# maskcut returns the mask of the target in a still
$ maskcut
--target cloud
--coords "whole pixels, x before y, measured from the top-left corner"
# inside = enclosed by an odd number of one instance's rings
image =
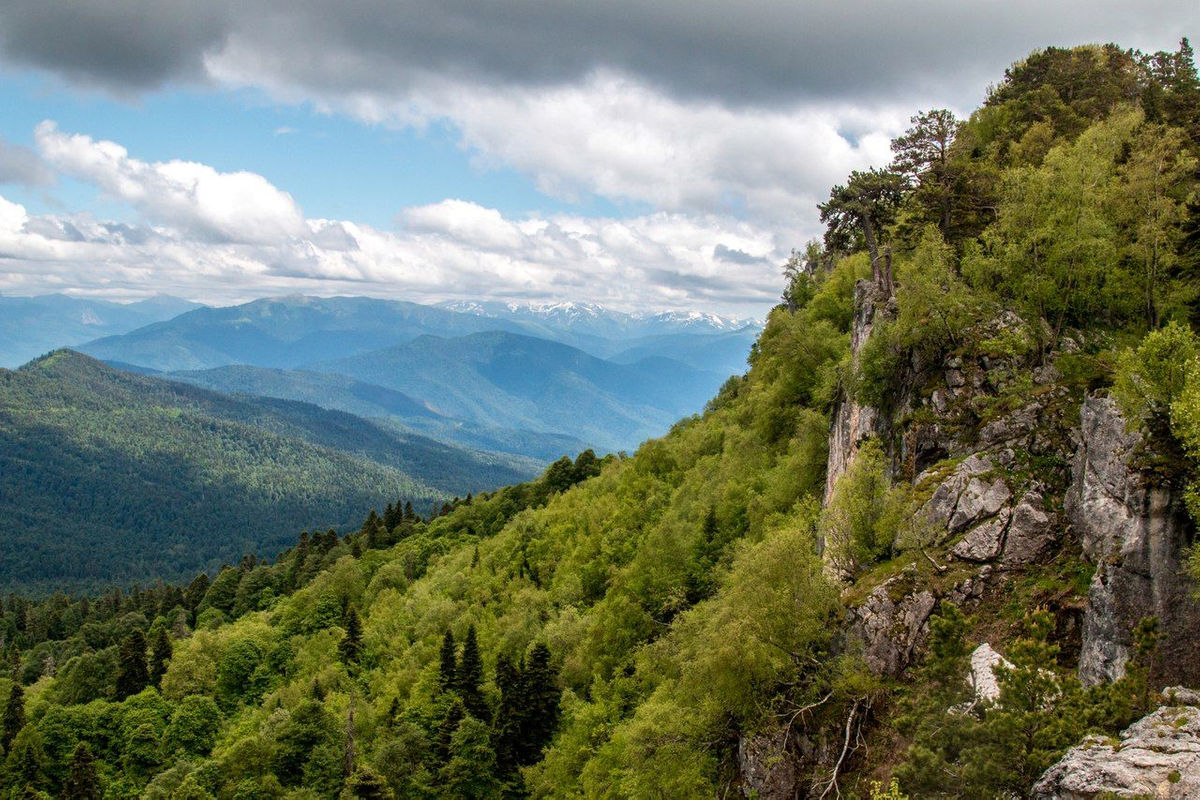
[[[10,142],[0,136],[0,184],[20,184],[34,186],[50,184],[54,175],[35,153],[27,148]]]
[[[0,197],[0,292],[37,293],[69,287],[86,294],[137,296],[148,288],[212,302],[242,300],[275,292],[346,293],[431,301],[479,297],[546,300],[580,297],[627,309],[702,307],[756,315],[778,295],[777,262],[782,258],[769,231],[726,217],[695,217],[661,212],[623,220],[564,215],[515,219],[470,202],[452,201],[405,210],[403,230],[385,231],[343,220],[306,220],[300,234],[275,241],[212,241],[201,237],[189,226],[134,224],[99,221],[82,214],[30,216],[24,208]],[[718,244],[747,256],[747,264],[735,264],[716,256]]]
[[[267,0],[263,2],[148,0],[11,0],[0,7],[0,45],[9,61],[54,71],[76,81],[136,91],[174,80],[202,80],[236,71],[259,85],[288,85],[311,95],[356,93],[397,98],[435,77],[460,83],[499,86],[546,87],[578,83],[597,70],[614,70],[676,97],[715,100],[726,106],[769,105],[806,98],[861,100],[967,84],[976,87],[1017,56],[1044,45],[1115,39],[1134,47],[1164,47],[1196,27],[1200,13],[1190,0],[1151,0],[1139,3],[1087,0],[964,3],[959,0],[925,0],[915,3],[879,3],[866,0],[744,0],[735,4],[716,0],[611,0],[601,3],[547,3],[537,0],[480,3],[469,0],[361,0],[341,5],[322,0]]]
[[[497,160],[532,175],[542,192],[569,199],[590,194],[642,203],[667,211],[740,215],[774,224],[791,234],[807,219],[810,233],[814,207],[850,169],[890,160],[889,138],[902,131],[911,110],[894,107],[869,113],[838,105],[735,111],[711,102],[682,102],[614,74],[596,74],[578,86],[536,90],[516,88],[488,90],[462,86],[415,96],[406,108],[393,110],[423,120],[450,118],[458,124],[464,144],[482,158]],[[847,131],[864,132],[852,143]]]
[[[126,201],[150,218],[182,227],[199,236],[217,241],[264,243],[277,241],[301,234],[304,227],[303,215],[291,196],[273,186],[261,176],[250,172],[221,173],[204,164],[181,161],[149,163],[130,157],[125,148],[111,141],[96,141],[83,134],[65,134],[51,121],[44,121],[35,128],[35,140],[41,156],[57,170],[95,185],[114,197]]]

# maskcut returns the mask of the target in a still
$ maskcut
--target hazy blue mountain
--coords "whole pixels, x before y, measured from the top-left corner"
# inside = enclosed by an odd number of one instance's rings
[[[722,373],[726,375],[741,374],[746,370],[749,352],[759,333],[757,328],[747,328],[727,333],[700,336],[686,333],[677,333],[649,336],[623,343],[625,347],[607,356],[609,360],[619,363],[633,363],[647,358],[664,357],[679,361],[695,368]]]
[[[118,371],[76,352],[58,351],[14,371],[0,369],[0,584],[49,582],[56,585],[182,577],[239,558],[243,552],[276,552],[294,540],[297,530],[356,527],[365,509],[404,499],[423,509],[446,498],[524,480],[537,471],[529,462],[478,454],[308,404],[253,397],[231,397],[188,385]]]
[[[125,333],[152,323],[168,319],[201,306],[195,303],[168,296],[158,296],[134,303],[124,304],[92,299],[75,298],[64,295],[43,295],[34,297],[0,296],[0,367],[15,367],[56,348],[79,345],[98,337]]]
[[[518,322],[492,320],[414,303],[355,297],[322,298],[290,296],[261,299],[239,306],[199,309],[164,322],[150,325],[124,335],[95,340],[77,349],[97,358],[169,371],[202,369],[238,364],[290,369],[314,361],[347,356],[399,344],[427,334],[454,336],[499,328],[516,331],[525,330]]]
[[[264,299],[229,308],[203,308],[121,335],[94,340],[78,349],[113,364],[178,373],[177,379],[211,388],[305,401],[366,416],[385,417],[406,428],[457,444],[550,460],[588,445],[604,449],[629,449],[646,437],[662,435],[680,415],[698,411],[730,374],[742,373],[757,325],[701,313],[628,314],[588,304],[521,305],[496,303],[426,305],[353,297],[318,298],[292,296]]]
[[[473,449],[521,455],[539,462],[549,462],[565,454],[573,455],[589,447],[583,440],[568,435],[485,426],[445,416],[432,410],[424,403],[396,390],[335,374],[301,370],[283,370],[242,365],[236,365],[205,370],[158,373],[163,377],[223,392],[247,394],[301,401],[366,417],[388,419],[400,428]]]
[[[721,373],[703,371],[670,359],[650,357],[629,365],[602,360],[565,344],[501,331],[451,338],[425,336],[405,344],[357,356],[309,365],[311,369],[350,376],[421,398],[436,413],[488,426],[546,431],[575,436],[603,450],[630,449],[648,436],[662,435],[678,417],[699,411],[727,376]]]

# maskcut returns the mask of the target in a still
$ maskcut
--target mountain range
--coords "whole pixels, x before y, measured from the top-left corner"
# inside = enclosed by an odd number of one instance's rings
[[[613,451],[630,448],[646,438],[663,434],[676,418],[699,411],[729,375],[742,372],[757,326],[706,314],[626,314],[587,304],[519,305],[490,303],[429,305],[365,298],[291,296],[263,299],[227,308],[201,308],[125,334],[100,338],[78,349],[120,367],[154,370],[167,377],[222,391],[245,392],[306,401],[352,413],[386,417],[413,430],[463,445],[544,459],[590,447]]]
[[[152,323],[172,318],[199,307],[197,303],[163,295],[127,304],[55,294],[32,297],[0,296],[0,367],[15,367],[56,348],[79,345],[99,337],[125,333]]]

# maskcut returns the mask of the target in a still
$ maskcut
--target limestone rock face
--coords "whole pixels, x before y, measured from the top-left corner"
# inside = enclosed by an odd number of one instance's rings
[[[1149,484],[1133,463],[1141,436],[1127,431],[1125,421],[1111,398],[1087,398],[1082,406],[1080,442],[1075,459],[1072,485],[1064,501],[1073,530],[1079,535],[1084,555],[1096,566],[1083,623],[1079,676],[1086,685],[1121,678],[1130,653],[1132,628],[1142,617],[1157,616],[1162,636],[1156,674],[1164,683],[1200,684],[1200,605],[1193,597],[1184,569],[1184,552],[1191,540],[1192,528],[1176,492]]]
[[[893,598],[893,593],[902,593],[906,576],[898,575],[877,586],[862,605],[852,610],[851,633],[864,643],[863,654],[868,668],[876,675],[898,675],[911,661],[918,646],[923,643],[928,633],[928,621],[936,604],[934,593],[926,589],[912,593],[903,593],[898,600]]]
[[[790,800],[800,795],[799,778],[794,759],[787,750],[785,730],[776,730],[739,739],[738,756],[743,795],[748,798],[753,797],[763,800]]]
[[[976,701],[996,701],[1000,695],[1000,687],[995,672],[996,667],[1001,664],[1011,667],[1011,663],[985,642],[977,647],[971,654],[969,679]]]
[[[844,473],[857,453],[860,443],[869,436],[882,433],[884,422],[876,409],[858,404],[852,397],[844,397],[837,405],[830,434],[827,468],[827,479],[824,501],[828,502],[837,479]],[[861,348],[869,337],[874,326],[878,308],[887,301],[882,289],[873,282],[863,280],[855,286],[854,315],[851,331],[851,357],[856,360]]]
[[[1090,736],[1044,773],[1031,791],[1031,796],[1040,800],[1078,800],[1103,797],[1132,798],[1200,798],[1200,709],[1193,706],[1160,708],[1127,728],[1115,744],[1102,737]]]

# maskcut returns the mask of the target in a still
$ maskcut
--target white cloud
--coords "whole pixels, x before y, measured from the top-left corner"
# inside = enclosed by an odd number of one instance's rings
[[[276,188],[260,175],[248,172],[221,173],[204,164],[182,161],[149,163],[130,157],[125,148],[111,141],[97,141],[83,134],[65,134],[51,121],[44,121],[35,128],[35,142],[44,160],[62,173],[92,183],[114,197],[124,200],[151,219],[189,230],[195,235],[218,241],[249,243],[277,242],[302,233],[305,225],[300,209],[290,195]]]
[[[358,294],[429,301],[481,297],[545,300],[584,298],[627,309],[694,308],[758,314],[778,296],[777,265],[783,258],[770,231],[727,217],[658,213],[622,220],[565,215],[511,220],[493,209],[458,200],[405,210],[406,227],[394,233],[347,221],[307,220],[301,234],[272,242],[212,242],[185,226],[116,224],[83,215],[29,217],[24,208],[0,197],[0,292],[35,293],[69,287],[86,294],[138,296],[148,288],[210,302],[236,301],[271,293]],[[716,256],[724,247],[762,259],[738,264]]]

